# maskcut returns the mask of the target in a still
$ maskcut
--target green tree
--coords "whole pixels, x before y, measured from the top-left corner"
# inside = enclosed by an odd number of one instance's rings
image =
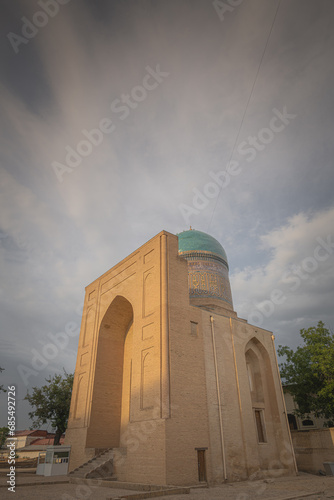
[[[8,427],[1,427],[0,430],[0,448],[2,448],[4,444],[9,433],[9,431]]]
[[[326,418],[326,426],[334,426],[334,335],[327,329],[322,321],[319,321],[317,326],[299,331],[304,343],[294,351],[286,346],[278,346],[278,352],[279,356],[285,356],[285,361],[280,364],[280,371],[283,382],[289,385],[289,390],[298,406],[296,414],[303,418],[312,412],[317,417]]]
[[[33,425],[38,427],[50,421],[53,427],[56,431],[55,439],[53,444],[58,446],[61,435],[65,432],[67,425],[69,413],[74,374],[67,374],[64,369],[64,375],[55,375],[46,379],[47,384],[40,388],[34,387],[31,395],[29,391],[24,399],[28,400],[31,406],[35,408],[29,413],[29,417],[33,420]]]
[[[0,392],[7,392],[3,387],[3,385],[0,385]],[[3,370],[4,372],[4,369],[0,367],[0,374]]]

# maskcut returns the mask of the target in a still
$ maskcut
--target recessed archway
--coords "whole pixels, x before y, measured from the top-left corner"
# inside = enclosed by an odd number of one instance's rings
[[[131,366],[133,310],[131,303],[122,296],[117,296],[112,302],[104,315],[99,329],[94,384],[92,398],[92,409],[87,438],[87,447],[100,448],[119,447],[121,426],[124,426],[129,417],[130,391],[129,387],[131,375],[128,371]],[[126,367],[123,366],[126,357]]]
[[[258,451],[261,467],[264,469],[269,468],[273,456],[278,453],[280,442],[280,437],[275,431],[275,423],[280,423],[280,417],[278,407],[275,384],[272,371],[272,366],[268,352],[262,343],[254,336],[247,344],[245,348],[245,358],[249,382],[250,395],[253,417],[253,426],[258,444],[262,445],[266,443],[268,447],[259,446]]]

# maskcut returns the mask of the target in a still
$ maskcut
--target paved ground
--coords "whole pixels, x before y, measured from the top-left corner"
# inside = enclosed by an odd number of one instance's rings
[[[12,500],[16,498],[20,500],[100,500],[106,500],[110,498],[116,498],[122,495],[132,494],[136,492],[132,491],[122,490],[116,490],[109,488],[95,488],[84,485],[80,486],[72,484],[60,484],[58,485],[54,485],[22,486],[17,488],[15,494],[6,490],[0,489],[0,494],[1,500]]]
[[[12,499],[25,500],[106,500],[110,498],[116,498],[122,495],[134,494],[136,492],[132,490],[119,490],[108,488],[98,488],[81,484],[83,485],[70,484],[67,476],[57,476],[51,477],[37,476],[34,472],[25,470],[20,472],[16,475],[16,489],[15,493],[8,491],[6,485],[8,478],[2,473],[0,476],[0,500]],[[45,482],[50,484],[40,484]]]
[[[203,490],[192,490],[190,495],[183,496],[183,500],[213,500],[217,499],[232,500],[265,500],[270,499],[281,500],[291,498],[298,495],[300,499],[313,500],[321,500],[334,499],[334,477],[323,477],[304,474],[299,475],[301,476],[290,478],[282,478],[264,481],[249,481],[238,483],[228,484]],[[171,496],[168,500],[182,500],[182,496]],[[311,492],[323,491],[324,493],[308,496]]]
[[[246,482],[228,484],[206,489],[192,489],[189,495],[180,495],[164,497],[168,500],[265,500],[269,499],[278,500],[283,500],[295,498],[309,500],[321,500],[334,499],[334,477],[327,477],[315,476],[302,473],[300,476],[292,478],[279,478],[274,480]],[[111,488],[94,487],[85,485],[63,484],[58,482],[67,480],[66,476],[47,478],[26,473],[21,473],[17,479],[17,484],[46,481],[57,481],[58,484],[18,486],[15,494],[8,491],[6,487],[0,487],[0,500],[8,500],[16,497],[20,500],[106,500],[110,498],[117,498],[127,495],[134,495],[136,491],[118,490]],[[6,477],[0,476],[0,485],[6,485]],[[310,496],[310,493],[321,492],[321,493]]]

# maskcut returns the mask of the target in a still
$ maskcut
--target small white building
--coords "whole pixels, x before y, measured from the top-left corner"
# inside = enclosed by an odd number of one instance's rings
[[[70,451],[71,446],[61,446],[48,446],[45,452],[40,452],[38,459],[37,469],[36,474],[45,476],[66,475],[68,471],[68,467]]]

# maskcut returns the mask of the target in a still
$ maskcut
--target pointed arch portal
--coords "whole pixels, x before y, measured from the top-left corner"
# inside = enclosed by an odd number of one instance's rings
[[[131,304],[124,296],[117,296],[111,303],[103,317],[99,329],[94,382],[92,398],[92,409],[87,438],[87,447],[96,448],[119,447],[121,426],[125,426],[129,420],[132,342],[133,309]]]
[[[253,337],[247,344],[245,350],[245,356],[253,414],[254,428],[256,430],[257,442],[260,444],[269,443],[271,452],[262,447],[258,448],[259,459],[262,468],[265,469],[269,467],[270,457],[272,452],[279,453],[279,437],[275,431],[274,424],[279,424],[280,419],[275,386],[269,354],[264,346],[257,338]]]

